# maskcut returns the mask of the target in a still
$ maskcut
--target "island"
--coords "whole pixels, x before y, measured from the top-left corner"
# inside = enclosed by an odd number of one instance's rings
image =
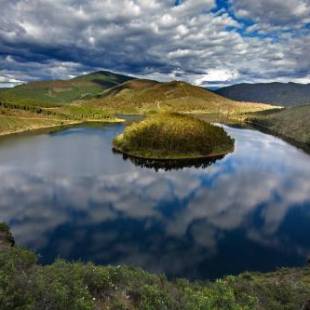
[[[233,151],[234,147],[234,141],[225,131],[222,127],[216,126],[202,120],[190,116],[172,112],[164,112],[154,114],[139,122],[132,124],[125,129],[123,133],[117,136],[113,141],[113,149],[126,155],[137,158],[159,160],[209,159],[223,156]]]

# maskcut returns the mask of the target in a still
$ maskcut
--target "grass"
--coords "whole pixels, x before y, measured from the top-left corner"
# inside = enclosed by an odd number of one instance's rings
[[[57,127],[85,122],[117,122],[121,120],[112,116],[111,114],[103,109],[85,106],[69,105],[57,108],[41,108],[35,107],[23,109],[21,108],[8,108],[0,104],[0,135],[4,135],[28,131],[39,129]]]
[[[4,135],[22,132],[34,130],[44,128],[57,127],[72,123],[70,121],[64,120],[53,119],[40,117],[36,115],[32,115],[32,117],[27,116],[27,117],[14,116],[0,115],[0,135]]]
[[[11,247],[0,252],[0,304],[2,310],[20,309],[37,310],[45,309],[56,310],[126,309],[153,310],[175,309],[180,310],[208,310],[221,309],[226,310],[279,309],[302,309],[309,299],[310,293],[310,268],[290,269],[282,269],[275,272],[266,274],[256,273],[245,273],[238,276],[228,276],[213,282],[192,282],[182,279],[170,281],[163,275],[150,274],[140,269],[126,266],[97,266],[91,263],[70,263],[63,260],[58,260],[50,265],[43,266],[37,263],[37,258],[35,254],[27,250],[17,247]]]
[[[247,121],[251,124],[266,131],[284,138],[302,147],[308,151],[310,151],[310,105],[306,105],[304,106],[294,107],[285,109],[280,111],[274,111],[261,113],[257,113],[253,115],[248,117]]]
[[[50,112],[54,115],[64,119],[79,120],[109,120],[113,119],[113,116],[107,111],[103,109],[88,106],[80,105],[67,105],[67,106],[56,108],[46,110],[44,111]]]
[[[134,123],[126,128],[123,133],[114,139],[113,144],[116,149],[128,155],[142,158],[163,159],[186,159],[207,157],[227,153],[232,151],[234,143],[233,139],[227,135],[223,128],[218,127],[201,120],[194,118],[190,116],[167,112],[151,115],[144,120],[138,123]]]

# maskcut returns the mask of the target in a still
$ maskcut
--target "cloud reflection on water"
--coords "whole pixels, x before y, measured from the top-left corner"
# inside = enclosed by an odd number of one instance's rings
[[[268,268],[273,268],[279,264],[298,264],[310,254],[310,241],[299,240],[294,234],[296,230],[303,234],[310,233],[305,225],[295,227],[288,225],[292,212],[301,212],[305,221],[310,220],[310,173],[309,156],[280,140],[256,131],[228,128],[236,140],[236,151],[206,169],[187,168],[177,171],[154,171],[150,169],[135,167],[132,163],[123,161],[120,156],[114,155],[108,146],[116,129],[112,127],[104,130],[95,129],[68,133],[49,136],[38,136],[26,138],[39,149],[44,148],[45,157],[32,162],[30,147],[22,158],[16,151],[21,147],[20,142],[0,149],[0,211],[1,219],[11,225],[18,243],[31,247],[43,255],[42,259],[46,261],[58,256],[74,259],[92,260],[103,263],[127,263],[141,266],[151,271],[166,272],[170,275],[197,277],[216,276],[223,272],[236,272],[250,268],[262,269],[262,256],[270,257]],[[254,254],[253,262],[243,262],[241,257]],[[230,262],[233,256],[240,259],[240,266],[233,266]],[[83,167],[87,154],[93,162]],[[69,155],[72,143],[78,143],[82,149],[73,148]],[[62,157],[63,143],[67,156]],[[66,166],[67,157],[71,159],[71,164]],[[84,175],[78,170],[82,164]],[[49,158],[50,148],[54,154]],[[91,156],[90,151],[98,153]],[[3,151],[6,156],[3,161]],[[16,166],[16,156],[19,160]]]

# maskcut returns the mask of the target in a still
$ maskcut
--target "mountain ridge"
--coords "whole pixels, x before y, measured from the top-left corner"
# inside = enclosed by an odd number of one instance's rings
[[[46,107],[51,107],[65,104],[73,102],[73,101],[89,97],[99,94],[105,90],[119,84],[134,78],[129,76],[119,74],[107,71],[97,71],[91,73],[79,76],[66,80],[51,80],[35,81],[20,85],[13,88],[0,90],[0,101],[16,104],[37,106]]]
[[[246,83],[238,84],[218,89],[214,92],[227,98],[234,100],[241,101],[254,102],[258,102],[275,105],[288,106],[295,106],[307,104],[310,104],[310,84],[303,84],[291,82],[286,83],[274,82],[269,83],[255,83],[257,84]]]

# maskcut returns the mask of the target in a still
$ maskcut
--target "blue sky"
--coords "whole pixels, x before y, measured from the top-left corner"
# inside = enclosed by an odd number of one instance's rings
[[[22,82],[43,79],[66,79],[81,74],[102,69],[164,81],[177,79],[208,87],[217,87],[244,82],[268,82],[272,81],[310,83],[310,0],[137,0],[57,0],[0,0],[3,13],[0,18],[0,86],[8,86]]]

